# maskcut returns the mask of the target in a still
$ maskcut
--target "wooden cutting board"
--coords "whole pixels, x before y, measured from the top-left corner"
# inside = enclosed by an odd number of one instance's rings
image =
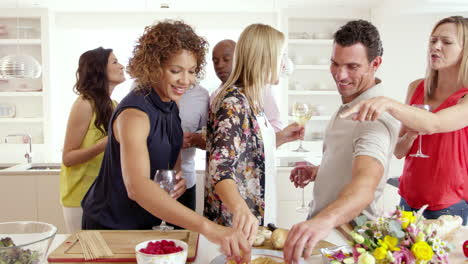
[[[100,230],[101,235],[114,254],[113,257],[104,258],[91,261],[85,261],[79,242],[75,234],[70,236],[55,250],[48,256],[48,261],[51,262],[121,262],[136,262],[135,251],[135,246],[141,242],[158,239],[176,239],[181,240],[187,243],[189,247],[187,259],[188,262],[193,262],[195,259],[197,254],[198,240],[199,234],[197,233],[186,230],[161,231],[151,230]]]
[[[320,240],[316,245],[312,252],[312,255],[317,255],[321,254],[319,250],[321,249],[319,248],[335,247],[336,245],[332,243],[322,240]],[[266,240],[265,240],[262,246],[257,246],[253,248],[263,249],[278,250],[273,247],[272,242],[268,239]],[[283,250],[279,250],[277,251],[281,251]]]

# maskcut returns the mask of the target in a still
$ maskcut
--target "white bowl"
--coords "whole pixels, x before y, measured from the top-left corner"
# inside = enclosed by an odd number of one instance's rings
[[[135,248],[137,263],[140,264],[185,264],[187,260],[188,249],[188,245],[184,241],[173,239],[158,239],[156,240],[151,240],[142,242],[136,245]],[[146,247],[149,242],[154,242],[161,241],[163,240],[170,241],[174,242],[176,246],[179,246],[183,248],[183,250],[179,252],[168,254],[160,255],[148,254],[140,252],[139,250]]]

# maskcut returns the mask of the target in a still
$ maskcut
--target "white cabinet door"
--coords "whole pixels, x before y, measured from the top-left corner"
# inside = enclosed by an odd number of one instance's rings
[[[37,193],[38,221],[46,222],[55,225],[58,229],[58,233],[66,233],[66,229],[61,205],[60,203],[59,184],[59,175],[37,175]]]
[[[13,175],[11,176],[0,176],[0,192],[2,198],[0,204],[0,222],[13,221],[35,221],[37,217],[36,190],[35,176]]]

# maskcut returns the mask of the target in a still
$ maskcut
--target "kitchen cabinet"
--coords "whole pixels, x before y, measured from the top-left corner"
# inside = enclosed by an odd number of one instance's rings
[[[17,221],[21,220],[26,221],[33,221],[37,220],[36,191],[35,176],[27,175],[15,175],[9,176],[5,175],[0,177],[0,191],[2,198],[0,204],[0,222]]]
[[[42,69],[41,77],[34,79],[0,79],[0,140],[9,134],[26,133],[32,135],[33,150],[43,149],[48,140],[48,95],[49,85],[48,66],[49,50],[48,39],[49,15],[46,9],[37,8],[31,9],[13,8],[11,9],[0,9],[0,58],[9,55],[18,53],[32,56],[38,61]],[[4,144],[0,149],[0,155],[5,158],[4,162],[22,162],[26,147],[17,143],[26,143],[26,138],[9,138],[9,144]]]
[[[19,172],[15,171],[6,176],[4,171],[0,177],[0,192],[2,195],[2,201],[0,204],[0,222],[13,221],[37,221],[46,222],[55,225],[58,229],[58,233],[66,233],[66,229],[61,206],[59,199],[59,170],[54,173],[42,174],[39,172],[29,172],[31,171]]]

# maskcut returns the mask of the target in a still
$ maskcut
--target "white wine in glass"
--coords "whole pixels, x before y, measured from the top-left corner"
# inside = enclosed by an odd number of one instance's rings
[[[293,105],[292,111],[292,115],[295,121],[296,122],[300,125],[305,127],[307,123],[311,118],[312,117],[312,113],[310,105],[307,103],[295,102]],[[300,144],[298,148],[292,151],[296,152],[308,152],[310,151],[302,147],[302,140],[300,140]]]
[[[420,133],[418,136],[419,143],[418,141],[418,149],[416,153],[414,154],[410,154],[411,158],[412,157],[429,158],[429,156],[422,153],[422,136]],[[412,104],[413,107],[416,107],[427,111],[431,111],[431,109],[430,105],[424,104]]]

